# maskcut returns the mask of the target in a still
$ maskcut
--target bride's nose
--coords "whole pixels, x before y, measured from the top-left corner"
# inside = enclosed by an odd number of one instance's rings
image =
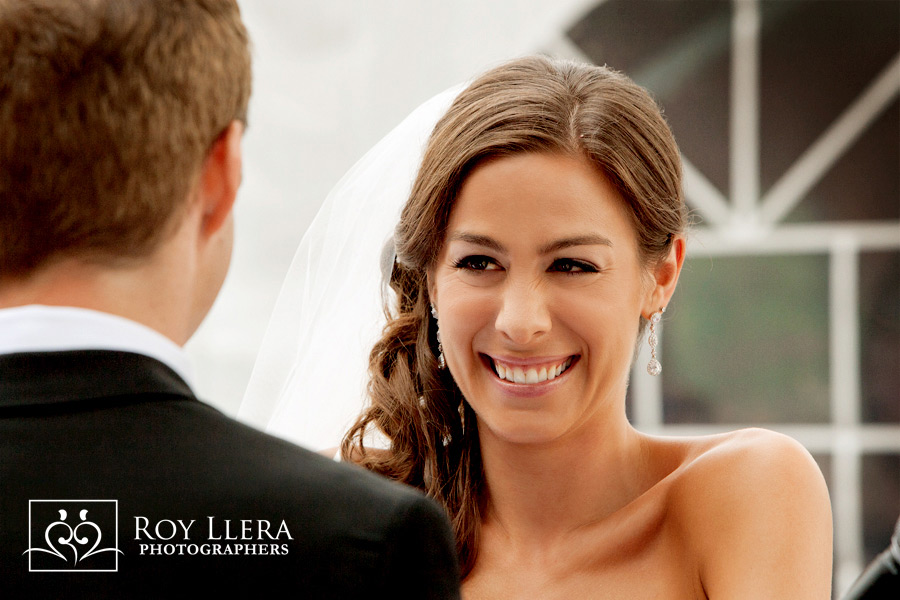
[[[550,331],[552,323],[548,301],[545,293],[538,282],[508,280],[499,293],[499,308],[494,327],[512,342],[518,345],[525,345]]]

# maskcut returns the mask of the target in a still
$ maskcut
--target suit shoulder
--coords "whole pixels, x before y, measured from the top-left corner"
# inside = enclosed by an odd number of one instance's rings
[[[459,599],[460,574],[455,540],[445,511],[429,498],[417,496],[404,503],[401,509],[395,512],[386,533],[384,559],[386,580],[393,582],[390,586],[391,596],[397,598]]]
[[[391,511],[424,496],[410,487],[393,482],[351,464],[336,462],[317,453],[238,421],[203,403],[185,408],[193,414],[190,420],[174,419],[175,426],[187,428],[180,437],[192,436],[198,449],[211,458],[210,469],[219,465],[230,470],[248,486],[254,485],[261,489],[276,489],[278,496],[296,495],[310,500],[317,495],[339,504],[345,503],[360,507],[369,506],[364,512],[380,509]]]

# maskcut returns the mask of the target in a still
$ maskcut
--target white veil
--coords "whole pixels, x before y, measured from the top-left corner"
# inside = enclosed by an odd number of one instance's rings
[[[287,275],[271,318],[238,415],[241,420],[314,450],[337,446],[364,404],[368,355],[384,324],[382,305],[382,273],[388,278],[394,257],[391,236],[418,169],[426,141],[436,123],[464,86],[456,86],[426,101],[359,160],[331,191],[302,239]]]

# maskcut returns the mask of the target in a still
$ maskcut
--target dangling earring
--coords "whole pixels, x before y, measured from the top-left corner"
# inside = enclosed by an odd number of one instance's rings
[[[647,366],[648,373],[652,376],[656,376],[660,374],[662,370],[661,365],[656,356],[656,349],[658,345],[658,337],[655,331],[655,326],[660,322],[662,315],[665,311],[665,307],[661,307],[660,310],[652,314],[649,320],[650,324],[650,331],[648,341],[651,353],[651,358]]]
[[[442,370],[446,368],[446,363],[444,358],[439,327],[438,318],[437,312],[435,307],[432,303],[431,308],[431,313],[436,322],[437,326],[436,337],[438,344],[438,367]]]

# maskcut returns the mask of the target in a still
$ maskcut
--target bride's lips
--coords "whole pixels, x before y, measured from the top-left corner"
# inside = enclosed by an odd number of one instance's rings
[[[509,386],[521,392],[530,391],[541,393],[546,386],[552,384],[568,372],[581,356],[577,355],[566,355],[547,357],[516,358],[481,354],[482,361],[487,369],[491,371],[497,381],[505,386]]]

